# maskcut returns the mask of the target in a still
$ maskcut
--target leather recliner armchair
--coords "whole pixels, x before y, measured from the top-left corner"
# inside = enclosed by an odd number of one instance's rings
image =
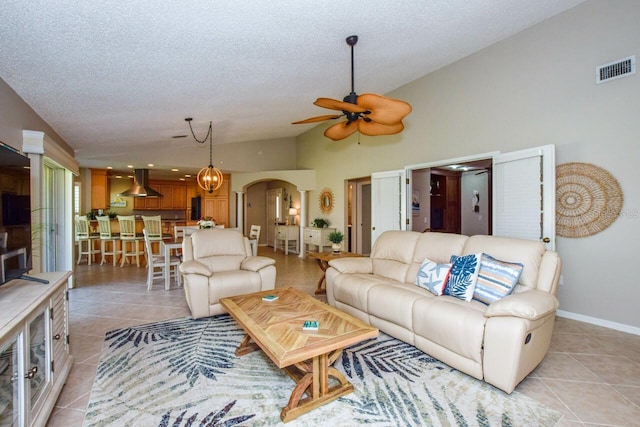
[[[183,250],[183,262],[178,269],[183,274],[186,299],[193,318],[199,318],[217,315],[226,312],[218,302],[222,298],[266,290],[274,289],[276,276],[275,260],[269,257],[257,256],[252,256],[249,240],[239,232],[235,230],[214,228],[198,231],[184,238],[182,246]]]

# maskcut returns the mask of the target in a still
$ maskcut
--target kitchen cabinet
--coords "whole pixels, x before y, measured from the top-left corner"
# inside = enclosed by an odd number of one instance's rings
[[[212,217],[216,222],[216,224],[228,226],[230,225],[229,215],[230,199],[230,175],[224,173],[223,178],[223,182],[220,188],[211,193],[205,191],[198,187],[198,195],[200,195],[202,199],[202,210],[201,217]]]
[[[328,235],[332,232],[336,230],[335,228],[330,228],[304,227],[303,230],[304,244],[307,250],[309,245],[317,246],[319,252],[323,252],[323,248],[327,247],[331,248],[332,244],[328,239]]]
[[[187,210],[187,185],[182,183],[176,183],[164,181],[150,181],[149,186],[162,194],[162,197],[138,197],[134,198],[134,210]]]
[[[0,407],[0,424],[10,426],[41,426],[45,425],[65,382],[74,361],[69,351],[68,306],[68,283],[72,272],[43,273],[36,276],[48,280],[48,285],[19,279],[14,280],[0,287],[0,358],[3,362],[3,373],[0,377],[0,393],[3,403]]]
[[[287,256],[290,250],[298,254],[299,228],[297,225],[275,225],[274,253],[280,246],[284,251]]]
[[[108,177],[106,169],[91,169],[91,210],[106,209],[110,206],[110,189]]]
[[[205,198],[202,202],[202,217],[210,217],[214,219],[217,225],[229,226],[229,200],[225,198]]]

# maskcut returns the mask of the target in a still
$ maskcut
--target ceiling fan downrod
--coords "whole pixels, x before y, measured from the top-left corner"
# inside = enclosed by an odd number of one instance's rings
[[[356,104],[357,96],[355,92],[354,77],[354,47],[357,43],[358,39],[358,35],[353,35],[346,38],[346,42],[351,48],[351,92],[348,96],[344,98],[344,101],[349,103]]]

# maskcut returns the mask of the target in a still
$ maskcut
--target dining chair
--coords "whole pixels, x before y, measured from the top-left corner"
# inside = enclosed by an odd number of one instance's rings
[[[101,253],[100,249],[95,248],[94,243],[100,238],[99,234],[90,232],[89,222],[86,216],[77,216],[75,218],[75,240],[78,245],[78,255],[77,264],[80,264],[83,255],[87,255],[87,262],[90,266],[94,260],[95,262],[95,254]]]
[[[111,228],[111,219],[107,216],[97,216],[98,226],[98,230],[101,243],[101,250],[102,256],[101,265],[105,263],[107,255],[112,257],[113,266],[116,266],[117,258],[119,254],[122,254],[122,249],[118,249],[118,242],[120,241],[120,237],[118,233],[112,233]]]
[[[181,286],[181,275],[178,270],[181,260],[176,256],[170,256],[169,271],[165,271],[166,265],[165,254],[158,252],[153,252],[152,245],[153,240],[148,236],[146,228],[143,231],[144,240],[147,257],[147,290],[151,290],[153,282],[157,278],[164,280],[165,275],[168,274],[173,277],[178,287]]]
[[[253,254],[253,256],[257,256],[257,248],[259,241],[261,229],[261,225],[251,225],[249,235],[249,241],[251,245]]]
[[[120,229],[120,239],[122,243],[122,256],[121,267],[124,266],[125,262],[129,262],[128,258],[131,258],[131,262],[135,256],[137,267],[140,267],[140,255],[144,256],[144,249],[141,250],[139,244],[144,241],[144,237],[139,235],[136,233],[135,216],[133,215],[125,216],[117,215]]]
[[[199,230],[199,226],[174,226],[174,237],[175,241],[182,239],[187,236],[190,235]]]

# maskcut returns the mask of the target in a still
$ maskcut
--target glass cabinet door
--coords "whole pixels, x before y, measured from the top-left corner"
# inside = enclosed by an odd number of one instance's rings
[[[28,410],[32,413],[42,402],[42,398],[48,390],[50,383],[50,373],[48,367],[50,357],[47,344],[48,314],[49,310],[47,307],[35,317],[28,325],[28,357],[25,366],[25,376],[28,382],[28,386],[27,391],[29,398],[30,405]]]
[[[18,337],[4,345],[0,349],[0,427],[16,426],[20,425],[20,400],[19,384],[20,386],[18,367],[19,369],[19,360]]]

